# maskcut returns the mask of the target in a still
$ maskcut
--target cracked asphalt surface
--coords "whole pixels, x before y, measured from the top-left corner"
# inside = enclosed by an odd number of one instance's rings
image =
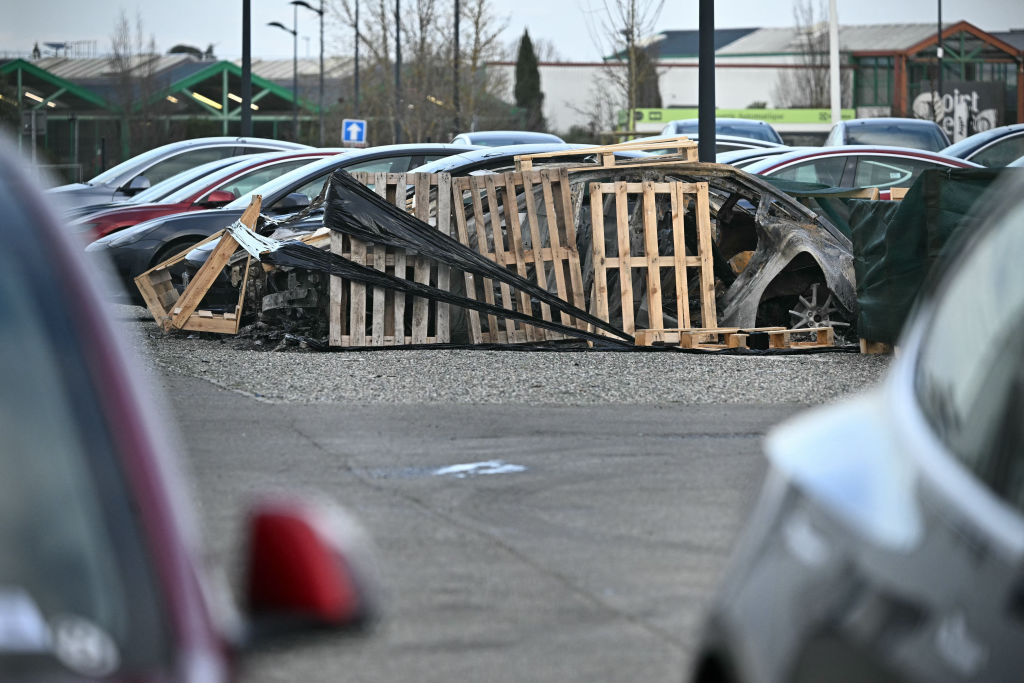
[[[382,622],[368,638],[329,638],[251,656],[245,661],[244,681],[681,681],[698,642],[702,614],[765,471],[759,443],[766,429],[805,406],[857,390],[879,378],[887,361],[847,354],[772,358],[714,358],[669,354],[517,353],[466,351],[411,351],[356,353],[243,352],[214,340],[162,337],[147,323],[130,325],[144,332],[142,346],[181,429],[208,554],[237,581],[245,506],[261,492],[286,490],[327,494],[356,513],[375,540],[385,598]],[[440,468],[493,461],[524,468],[500,474],[437,475]]]

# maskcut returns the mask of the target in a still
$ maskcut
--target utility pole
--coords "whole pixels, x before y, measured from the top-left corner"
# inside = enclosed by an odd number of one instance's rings
[[[355,114],[358,119],[360,110],[359,66],[359,44],[360,40],[359,23],[359,0],[355,0],[355,39],[354,62],[354,100]]]
[[[251,80],[251,0],[243,0],[242,37],[241,94],[241,119],[240,136],[245,137],[252,137],[251,101],[252,97]]]
[[[460,114],[459,75],[460,63],[460,4],[459,0],[454,0],[454,38],[453,61],[453,99],[454,121],[454,133],[458,134],[461,129]]]
[[[633,13],[633,7],[631,4],[628,24],[627,28],[622,31],[626,40],[627,50],[627,132],[631,134],[634,130],[635,126],[635,84],[634,37],[635,17]]]
[[[401,102],[401,81],[400,77],[401,65],[401,40],[400,0],[396,0],[395,7],[395,26],[396,58],[394,70],[395,104],[394,135],[395,144],[401,143],[401,121],[402,117]]]
[[[298,141],[298,99],[297,76],[297,5],[293,4],[293,29],[289,29],[279,22],[268,22],[267,25],[279,28],[293,35],[293,137],[294,141]]]
[[[709,163],[715,162],[716,135],[715,112],[715,77],[714,0],[699,0],[699,35],[698,132],[698,149],[699,161]]]
[[[318,9],[312,6],[304,0],[292,0],[291,4],[297,7],[301,6],[319,14],[320,26],[319,80],[318,98],[319,140],[319,146],[323,147],[325,142],[324,123],[324,1],[320,0],[320,8]],[[307,44],[307,56],[308,54],[308,42]]]
[[[831,120],[833,124],[838,123],[841,119],[841,86],[839,56],[839,41],[837,7],[837,0],[830,0],[829,35],[830,93]]]

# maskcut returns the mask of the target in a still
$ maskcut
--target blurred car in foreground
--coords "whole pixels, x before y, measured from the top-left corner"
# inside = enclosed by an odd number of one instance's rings
[[[560,137],[552,134],[529,131],[481,131],[457,134],[450,144],[472,145],[476,146],[493,147],[512,145],[548,143],[565,143]]]
[[[80,253],[47,206],[48,200],[19,167],[28,166],[0,139],[0,208],[4,215],[4,249],[0,251],[0,422],[5,445],[0,450],[0,677],[4,682],[109,680],[214,683],[233,680],[236,658],[245,649],[283,643],[286,637],[355,627],[372,615],[371,573],[359,533],[338,508],[308,499],[266,498],[251,509],[243,613],[238,615],[205,570],[184,484],[179,478],[165,417],[139,382],[147,375],[129,361],[132,355],[100,302],[99,290]]]
[[[88,232],[93,240],[142,222],[172,214],[218,208],[287,172],[316,160],[346,151],[340,148],[331,150],[295,150],[249,155],[235,163],[208,173],[155,202],[142,203],[132,200],[92,214],[71,223],[73,232]]]
[[[1020,342],[1024,324],[1024,273],[1017,260],[1024,251],[1024,175],[1023,171],[994,193],[987,225],[945,251],[954,257],[907,325],[885,382],[864,395],[801,415],[771,432],[764,444],[770,467],[759,501],[736,548],[712,606],[692,678],[695,682],[880,681],[1019,681],[1024,670],[1024,426],[1024,354]]]
[[[748,165],[743,169],[749,173],[787,180],[822,184],[832,187],[876,187],[882,190],[883,198],[888,198],[888,187],[909,187],[923,170],[934,168],[979,168],[978,164],[960,159],[918,149],[864,145],[846,145],[798,150],[766,158]]]
[[[883,117],[875,118],[852,119],[834,124],[823,146],[848,145],[896,146],[937,152],[949,146],[950,142],[946,134],[935,122],[921,119]]]
[[[1015,160],[1024,156],[1024,124],[1015,124],[995,128],[974,134],[955,143],[942,150],[943,154],[969,160],[987,167],[1005,167]]]
[[[135,302],[140,300],[134,281],[136,276],[189,246],[230,225],[241,216],[255,193],[263,197],[262,213],[278,218],[306,209],[319,194],[331,172],[340,167],[350,171],[402,173],[414,166],[472,149],[465,146],[423,143],[391,145],[351,150],[301,166],[241,195],[222,208],[175,214],[143,222],[97,240],[87,247],[88,252],[105,254],[113,263],[119,278]]]
[[[124,200],[180,172],[211,161],[239,155],[289,149],[304,149],[306,145],[276,140],[257,138],[208,137],[176,142],[161,146],[131,158],[107,170],[84,183],[67,184],[50,189],[48,193],[58,196],[69,207],[103,202]]]
[[[715,118],[715,125],[716,137],[720,135],[745,138],[783,145],[783,140],[776,130],[769,124],[763,121],[731,118]],[[690,137],[699,135],[699,119],[686,119],[669,122],[661,131],[661,136],[671,136],[686,135]]]

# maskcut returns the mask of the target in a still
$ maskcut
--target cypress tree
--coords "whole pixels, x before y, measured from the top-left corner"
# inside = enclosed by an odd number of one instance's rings
[[[524,30],[517,56],[514,90],[516,105],[524,111],[524,121],[526,129],[535,131],[544,130],[545,124],[542,110],[543,100],[537,59],[528,31]]]

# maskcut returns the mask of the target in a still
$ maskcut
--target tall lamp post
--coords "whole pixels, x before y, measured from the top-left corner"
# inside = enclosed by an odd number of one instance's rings
[[[324,0],[320,0],[320,9],[314,7],[304,0],[292,0],[291,4],[297,7],[300,6],[310,10],[318,14],[320,21],[320,39],[319,72],[318,107],[319,119],[319,146],[323,147],[325,143],[324,112],[324,14]]]
[[[298,99],[297,76],[297,6],[294,6],[293,29],[288,28],[279,22],[270,22],[266,25],[279,28],[293,35],[293,137],[298,142]]]

